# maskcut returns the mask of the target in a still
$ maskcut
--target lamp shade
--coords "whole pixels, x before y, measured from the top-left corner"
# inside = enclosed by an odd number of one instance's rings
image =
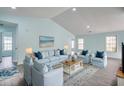
[[[32,54],[32,48],[26,48],[26,53],[28,54]]]
[[[66,43],[64,46],[64,49],[68,49],[69,47]]]

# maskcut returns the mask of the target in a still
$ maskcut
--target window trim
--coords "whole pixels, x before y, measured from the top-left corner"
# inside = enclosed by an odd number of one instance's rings
[[[84,38],[78,38],[77,42],[78,42],[77,46],[78,44],[78,50],[83,50],[84,48]],[[83,48],[81,49],[79,49],[79,39],[83,39]]]
[[[106,51],[112,53],[116,53],[118,50],[117,46],[118,48],[117,44],[118,40],[117,42],[117,35],[108,35],[110,36],[106,36],[105,39],[105,45]],[[116,37],[116,50],[114,51],[108,51],[107,48],[107,43],[106,38],[108,37]]]
[[[75,47],[75,40],[73,38],[71,41],[71,49],[74,49]],[[73,48],[72,45],[72,40],[73,42]]]
[[[3,39],[3,51],[12,51],[12,50],[13,46],[12,48],[13,41],[12,36],[4,36]],[[8,42],[5,43],[4,39],[5,41],[5,38],[11,38],[11,39],[11,43],[6,43]],[[11,48],[7,49],[7,47],[10,47],[11,45]],[[10,40],[10,39],[6,39],[6,40]]]

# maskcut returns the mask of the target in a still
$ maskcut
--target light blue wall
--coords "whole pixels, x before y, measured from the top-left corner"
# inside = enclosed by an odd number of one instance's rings
[[[71,46],[71,40],[75,38],[75,36],[53,21],[49,19],[40,19],[25,17],[20,17],[1,15],[0,18],[0,20],[6,21],[18,24],[17,33],[17,49],[18,47],[17,52],[18,60],[19,64],[21,64],[24,58],[25,54],[25,49],[31,47],[34,49],[32,50],[45,50],[40,48],[39,47],[39,36],[42,35],[51,36],[55,37],[55,44],[54,49],[61,48],[65,47],[64,46],[64,44],[68,44],[69,46],[69,52],[71,49],[70,50]]]
[[[117,52],[107,52],[109,58],[110,57],[115,58],[119,58],[120,60],[121,56],[121,42],[124,42],[124,31],[117,31],[119,32],[114,32],[104,33],[98,34],[86,35],[78,36],[77,35],[76,40],[79,38],[84,38],[84,49],[87,49],[93,53],[97,51],[98,50],[102,50],[106,51],[106,41],[105,40],[106,36],[116,35],[117,37]],[[78,49],[77,51],[79,51]],[[77,49],[77,46],[76,47]]]

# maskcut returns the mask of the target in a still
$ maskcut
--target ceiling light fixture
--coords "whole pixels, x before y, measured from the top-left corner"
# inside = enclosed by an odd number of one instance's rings
[[[76,11],[77,9],[76,8],[72,8],[72,11]]]
[[[91,27],[88,25],[85,27],[88,29]]]
[[[90,31],[92,30],[88,31],[90,33],[93,31]]]
[[[12,9],[16,9],[16,7],[11,7]]]

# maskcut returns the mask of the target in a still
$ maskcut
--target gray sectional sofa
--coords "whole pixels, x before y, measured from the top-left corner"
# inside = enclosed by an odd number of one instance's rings
[[[41,53],[43,57],[43,59],[37,60],[35,61],[40,61],[49,65],[54,65],[59,63],[68,59],[68,55],[61,55],[57,52],[60,52],[56,50],[43,50],[45,51],[41,51]]]
[[[59,51],[51,50],[44,50],[46,51],[41,51],[42,55],[42,59],[39,59],[39,61],[36,57],[34,60],[33,65],[32,62],[32,58],[28,56],[28,58],[26,55],[24,62],[24,78],[26,81],[28,85],[49,85],[47,86],[51,85],[49,86],[54,85],[63,85],[63,68],[59,68],[55,69],[52,68],[53,66],[62,62],[68,59],[68,55],[61,55],[57,52]]]

